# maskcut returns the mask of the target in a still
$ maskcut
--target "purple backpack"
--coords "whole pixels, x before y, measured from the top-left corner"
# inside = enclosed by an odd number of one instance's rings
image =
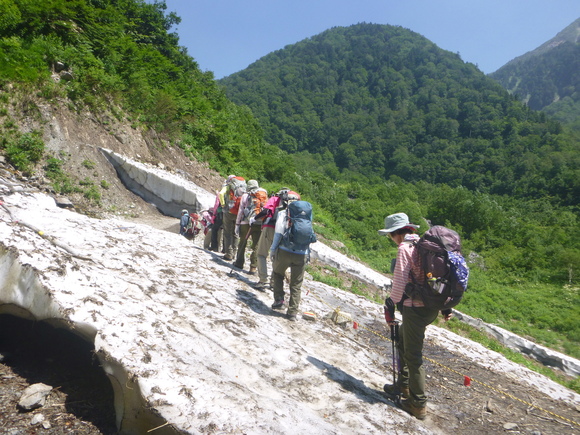
[[[442,226],[433,226],[416,243],[412,261],[420,263],[423,276],[417,277],[411,272],[412,282],[408,283],[405,289],[405,293],[409,298],[422,300],[425,306],[433,309],[444,310],[456,306],[461,300],[467,288],[469,269],[461,252],[461,241],[457,232]]]

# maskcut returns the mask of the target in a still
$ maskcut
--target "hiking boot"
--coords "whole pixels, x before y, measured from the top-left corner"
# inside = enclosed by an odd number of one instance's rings
[[[399,395],[404,399],[406,399],[410,397],[410,391],[408,387],[395,385],[396,384],[385,384],[383,388],[385,393],[390,396],[393,397]]]
[[[297,315],[295,314],[287,314],[286,317],[289,321],[294,322],[298,321],[297,320]]]
[[[272,304],[271,308],[274,309],[280,309],[284,307],[284,299],[280,299],[282,300],[277,300]]]
[[[419,407],[414,405],[407,399],[401,401],[401,408],[416,418],[420,420],[424,420],[426,417],[426,406],[423,407]]]
[[[257,268],[255,267],[250,267],[249,272],[250,275],[255,275],[257,271]]]
[[[227,254],[226,254],[223,256],[223,260],[228,261],[232,261],[233,259],[233,257],[231,255]]]
[[[239,269],[243,269],[243,265],[241,265],[241,266],[234,262],[232,265],[237,268]]]
[[[268,289],[269,285],[266,283],[259,282],[254,284],[254,288],[260,291],[264,292]]]

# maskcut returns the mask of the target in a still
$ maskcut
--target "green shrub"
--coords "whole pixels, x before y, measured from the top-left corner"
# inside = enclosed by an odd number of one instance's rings
[[[92,180],[87,177],[83,178],[85,179],[79,181],[79,184],[82,186],[93,186],[94,184]]]
[[[75,186],[72,180],[62,170],[63,161],[54,157],[48,158],[44,167],[45,173],[48,179],[52,181],[52,186],[55,191],[60,194],[67,194],[81,191],[81,189]]]
[[[17,169],[23,172],[30,173],[32,170],[34,165],[42,158],[44,151],[44,143],[39,134],[39,133],[23,133],[18,139],[8,142],[6,146],[6,155],[9,162]]]
[[[97,166],[96,165],[93,161],[86,159],[81,163],[82,165],[82,166],[88,169],[93,169]]]
[[[84,193],[84,197],[97,203],[100,203],[101,198],[101,194],[98,189],[98,187],[94,185],[91,185]]]

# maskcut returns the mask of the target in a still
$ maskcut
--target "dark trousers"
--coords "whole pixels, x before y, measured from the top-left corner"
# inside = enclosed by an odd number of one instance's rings
[[[222,211],[216,214],[214,222],[211,229],[211,241],[209,249],[212,251],[218,252],[220,244],[218,237],[218,235],[222,233],[219,231],[222,227],[223,221],[223,216]]]
[[[439,311],[423,307],[410,307],[404,306],[402,313],[403,318],[398,345],[402,363],[401,378],[399,382],[400,386],[408,386],[411,394],[410,400],[413,405],[417,407],[422,407],[426,406],[427,398],[425,391],[425,371],[423,365],[422,353],[426,327],[430,324],[437,318]]]
[[[261,224],[255,224],[251,226],[248,224],[241,224],[239,231],[239,237],[240,237],[234,266],[243,269],[245,261],[245,253],[249,238],[251,238],[252,242],[250,260],[250,267],[257,268],[257,253],[256,249],[261,235]]]

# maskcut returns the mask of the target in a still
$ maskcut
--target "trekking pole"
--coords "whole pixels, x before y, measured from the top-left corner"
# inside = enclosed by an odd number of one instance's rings
[[[392,392],[387,392],[391,398],[397,402],[400,400],[400,389],[399,380],[401,368],[400,359],[398,352],[399,334],[399,324],[395,317],[395,304],[391,298],[388,295],[385,300],[384,311],[385,319],[390,329],[390,337],[392,345],[392,357],[393,387],[388,389],[394,392],[394,398]]]
[[[392,360],[393,380],[393,384],[395,388],[397,401],[400,397],[400,388],[399,381],[400,367],[400,363],[398,353],[399,329],[399,325],[396,321],[390,324],[390,328],[392,348]]]
[[[251,226],[250,224],[249,229],[245,237],[245,238],[246,243],[249,238],[252,232],[252,224]]]

